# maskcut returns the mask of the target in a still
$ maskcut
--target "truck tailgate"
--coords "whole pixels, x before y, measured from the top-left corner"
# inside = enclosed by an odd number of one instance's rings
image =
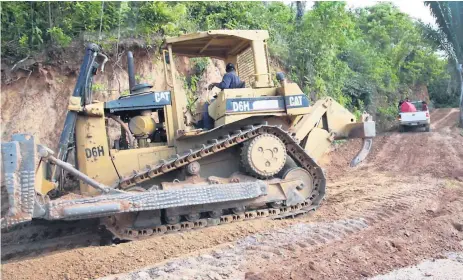
[[[417,111],[419,112],[414,112],[400,113],[401,117],[401,121],[404,122],[423,121],[427,119],[426,112],[427,111]]]

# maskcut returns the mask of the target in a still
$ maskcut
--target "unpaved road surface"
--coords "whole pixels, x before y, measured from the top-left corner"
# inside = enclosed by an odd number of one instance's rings
[[[357,168],[349,168],[348,164],[362,144],[358,141],[352,141],[340,146],[322,161],[328,175],[327,197],[322,206],[312,214],[290,220],[255,220],[150,238],[145,240],[98,248],[92,238],[97,235],[89,224],[80,231],[80,227],[71,224],[66,227],[69,235],[65,238],[59,229],[46,234],[34,234],[38,232],[49,232],[41,225],[32,225],[29,234],[10,236],[6,246],[2,235],[2,279],[95,279],[101,277],[106,280],[151,279],[360,279],[393,273],[395,269],[416,265],[426,260],[445,259],[450,253],[463,251],[463,132],[457,126],[458,109],[438,109],[431,114],[432,132],[387,133],[376,138],[373,149],[367,160]],[[31,237],[44,244],[50,244],[44,252],[40,249],[21,252],[20,248],[33,247],[33,243],[28,243]],[[415,271],[415,279],[420,279],[420,273]],[[421,278],[429,277],[424,271]],[[448,266],[453,270],[458,266]]]
[[[427,280],[438,280],[442,279],[449,280],[458,280],[462,279],[463,263],[463,253],[448,253],[444,259],[433,259],[424,261],[417,265],[409,267],[398,269],[384,275],[379,275],[369,279],[372,280],[389,280],[400,279],[404,280],[413,279],[422,279],[424,275]]]

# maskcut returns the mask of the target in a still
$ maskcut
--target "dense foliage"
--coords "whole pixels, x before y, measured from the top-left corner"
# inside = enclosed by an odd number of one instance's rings
[[[430,33],[435,40],[448,55],[449,56],[453,74],[449,84],[455,88],[455,92],[459,92],[460,100],[460,127],[463,127],[463,72],[462,68],[463,62],[463,2],[459,1],[450,2],[446,1],[439,2],[435,1],[425,1],[425,5],[429,7],[436,20],[439,30]]]
[[[429,39],[429,27],[413,20],[391,4],[381,3],[367,8],[348,10],[344,2],[316,2],[312,9],[305,12],[302,3],[287,5],[281,2],[131,2],[47,2],[2,2],[2,55],[21,58],[50,46],[66,47],[71,41],[84,33],[95,33],[107,43],[129,36],[143,38],[147,44],[156,44],[155,38],[200,30],[215,29],[268,29],[271,35],[270,48],[272,56],[283,63],[290,79],[298,83],[313,100],[328,94],[353,110],[376,112],[379,118],[392,120],[396,113],[396,105],[400,98],[410,95],[416,88],[427,86],[435,105],[453,105],[458,99],[449,84],[450,78],[447,69],[447,59],[436,55],[440,45]],[[113,46],[106,44],[106,49]]]

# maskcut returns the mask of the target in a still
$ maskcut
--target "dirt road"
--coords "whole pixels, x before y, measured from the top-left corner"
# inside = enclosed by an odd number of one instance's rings
[[[432,132],[387,133],[376,138],[372,152],[366,162],[354,169],[349,168],[348,164],[361,144],[357,141],[352,141],[340,146],[322,161],[329,178],[327,198],[322,207],[310,215],[290,220],[275,221],[267,220],[257,220],[150,238],[146,240],[105,247],[92,246],[91,236],[95,233],[83,230],[80,248],[74,248],[61,239],[62,243],[59,247],[66,250],[49,252],[45,254],[21,255],[19,251],[7,248],[11,253],[7,258],[2,254],[2,272],[3,279],[91,279],[102,277],[106,280],[125,279],[349,279],[365,278],[387,273],[393,269],[415,264],[429,258],[444,258],[447,252],[463,252],[463,131],[456,127],[458,109],[439,109],[432,113]],[[70,225],[70,233],[79,235],[79,229]]]

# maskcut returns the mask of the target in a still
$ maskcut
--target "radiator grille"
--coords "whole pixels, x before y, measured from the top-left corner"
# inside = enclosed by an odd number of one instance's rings
[[[250,47],[244,51],[240,54],[238,55],[237,60],[238,73],[241,80],[246,82],[246,85],[249,86],[255,81],[255,76],[253,76],[255,73],[253,54],[251,47]]]

